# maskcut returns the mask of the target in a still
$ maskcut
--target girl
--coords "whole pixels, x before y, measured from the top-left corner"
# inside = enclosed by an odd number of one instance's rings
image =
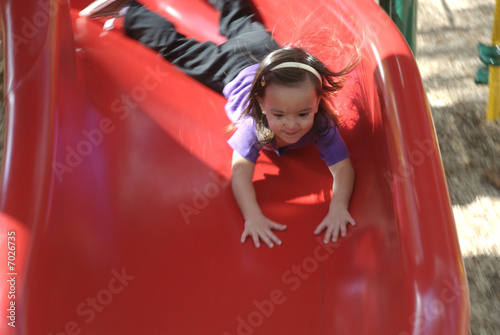
[[[356,225],[348,210],[354,182],[354,171],[345,145],[337,129],[337,119],[329,108],[328,99],[342,88],[342,78],[354,68],[356,61],[338,73],[332,72],[314,56],[299,48],[287,47],[281,48],[262,24],[256,21],[249,5],[245,0],[209,0],[221,13],[219,32],[229,39],[220,45],[210,42],[201,43],[178,33],[173,25],[162,17],[148,10],[137,2],[128,0],[98,0],[80,12],[80,16],[91,18],[117,16],[106,22],[105,27],[114,27],[117,23],[116,19],[122,19],[126,34],[157,51],[166,59],[197,80],[225,96],[228,100],[225,109],[235,131],[227,143],[233,148],[232,171],[232,190],[245,220],[241,243],[251,236],[256,247],[260,247],[261,240],[269,247],[282,243],[273,230],[284,231],[286,226],[272,221],[265,217],[259,207],[252,181],[256,162],[261,149],[273,150],[281,157],[287,150],[315,143],[334,178],[332,198],[327,216],[315,229],[315,235],[325,231],[324,242],[336,242],[339,236],[346,236],[347,224]]]

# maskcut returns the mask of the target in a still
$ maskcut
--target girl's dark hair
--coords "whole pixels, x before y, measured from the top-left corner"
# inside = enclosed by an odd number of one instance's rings
[[[308,80],[315,85],[317,94],[321,99],[318,110],[315,116],[312,129],[316,134],[321,135],[325,134],[333,124],[337,126],[339,121],[331,109],[334,108],[328,102],[344,85],[344,76],[353,70],[357,64],[358,59],[348,65],[339,72],[331,72],[319,59],[302,49],[293,47],[284,47],[273,52],[266,56],[261,62],[257,70],[251,89],[248,100],[248,106],[241,114],[239,121],[248,116],[253,118],[256,122],[257,134],[259,142],[263,145],[270,144],[274,138],[274,134],[269,128],[266,116],[262,112],[259,100],[263,100],[267,86],[275,84],[291,87],[304,81]],[[322,83],[320,83],[317,77],[312,73],[306,70],[294,67],[271,70],[276,66],[285,62],[296,62],[306,64],[314,68],[322,76]]]

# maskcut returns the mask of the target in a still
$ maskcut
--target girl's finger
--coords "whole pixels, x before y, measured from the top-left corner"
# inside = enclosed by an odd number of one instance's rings
[[[288,226],[284,225],[272,222],[271,224],[271,228],[277,230],[282,231],[286,229],[287,227]]]
[[[278,245],[281,245],[282,242],[281,241],[274,233],[270,232],[269,233],[268,235],[270,239]]]
[[[322,233],[320,232],[324,230],[324,222],[323,222],[317,226],[314,232],[314,234],[317,234]]]
[[[332,237],[332,228],[328,228],[325,233],[324,239],[324,243],[328,243],[329,242],[331,237]]]
[[[340,227],[341,236],[344,237],[346,236],[347,232],[346,224],[342,224]]]
[[[242,234],[241,239],[240,238],[241,243],[244,243],[245,241],[248,236],[248,233],[245,229]]]
[[[252,234],[252,238],[256,248],[260,248],[260,242],[258,234],[254,233]]]
[[[261,233],[260,236],[261,238],[264,242],[269,248],[273,248],[274,245],[273,244],[271,240],[267,235],[265,232],[263,233]]]
[[[339,229],[340,228],[336,227],[334,229],[333,227],[332,236],[332,240],[333,242],[337,242],[339,233]]]

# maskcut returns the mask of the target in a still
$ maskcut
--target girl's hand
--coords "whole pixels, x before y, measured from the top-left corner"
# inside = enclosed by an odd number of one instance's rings
[[[260,246],[260,239],[270,248],[274,247],[274,243],[281,245],[281,240],[271,231],[274,230],[282,231],[286,229],[286,226],[274,222],[262,215],[257,215],[250,218],[245,221],[245,227],[243,233],[241,237],[241,243],[245,243],[244,242],[248,236],[251,236],[255,245],[258,249]]]
[[[319,234],[326,229],[324,240],[324,243],[328,243],[331,239],[332,242],[337,242],[339,234],[343,237],[345,237],[347,232],[347,225],[350,224],[355,227],[355,222],[350,214],[347,209],[343,208],[331,208],[328,214],[324,220],[318,225],[313,234]]]

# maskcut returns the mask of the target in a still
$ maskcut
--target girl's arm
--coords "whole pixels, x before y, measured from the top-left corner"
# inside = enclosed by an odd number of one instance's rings
[[[232,170],[232,187],[234,195],[245,220],[245,227],[241,239],[242,244],[248,236],[251,236],[256,247],[260,247],[260,238],[270,247],[274,247],[274,243],[280,245],[281,241],[272,231],[273,229],[282,231],[286,229],[286,226],[274,222],[265,217],[262,213],[257,201],[255,190],[253,186],[253,177],[255,164],[244,158],[235,151],[233,151]]]
[[[355,222],[348,210],[349,203],[353,189],[355,176],[355,173],[349,158],[348,158],[330,166],[328,166],[334,179],[333,186],[333,194],[328,213],[324,220],[319,224],[314,232],[316,235],[326,229],[324,240],[325,244],[331,241],[336,242],[340,233],[342,237],[346,236],[347,228],[347,224],[355,225]]]

